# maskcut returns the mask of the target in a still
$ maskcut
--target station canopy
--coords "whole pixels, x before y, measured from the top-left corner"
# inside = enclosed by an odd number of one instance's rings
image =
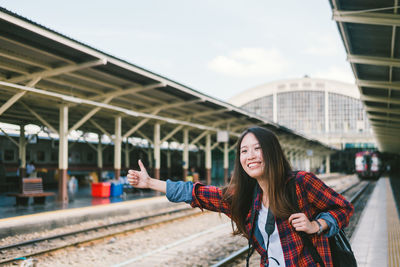
[[[400,26],[400,15],[398,14],[399,2],[394,0],[330,0],[333,13],[333,18],[336,22],[346,50],[348,60],[351,65],[361,97],[380,150],[384,152],[400,153]]]
[[[0,122],[22,125],[32,124],[44,126],[47,130],[58,133],[60,121],[60,105],[68,105],[69,132],[76,130],[112,135],[115,129],[115,116],[122,116],[122,136],[153,139],[155,122],[161,124],[161,139],[166,136],[182,143],[183,135],[181,129],[189,128],[189,140],[194,140],[206,132],[213,133],[212,138],[215,143],[217,131],[228,131],[233,143],[244,129],[252,125],[264,126],[276,133],[284,145],[312,149],[328,154],[334,152],[331,148],[315,140],[309,139],[291,130],[234,106],[201,93],[186,86],[95,49],[38,24],[0,7]]]

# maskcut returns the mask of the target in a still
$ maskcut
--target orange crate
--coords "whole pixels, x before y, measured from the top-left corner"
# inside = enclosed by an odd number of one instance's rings
[[[103,183],[92,183],[92,196],[95,197],[109,197],[110,195],[110,190],[111,184],[106,182],[101,182]]]

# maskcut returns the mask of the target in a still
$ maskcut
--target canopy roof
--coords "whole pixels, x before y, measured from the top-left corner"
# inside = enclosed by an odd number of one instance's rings
[[[190,128],[190,141],[207,132],[215,133],[222,130],[228,131],[234,140],[247,126],[258,125],[271,129],[289,144],[299,143],[304,147],[328,152],[332,149],[317,141],[308,139],[284,127],[280,126],[239,108],[201,93],[181,84],[95,49],[33,22],[0,7],[0,122],[16,124],[30,124],[43,125],[51,131],[57,132],[59,128],[60,105],[65,104],[69,105],[69,131],[78,130],[85,132],[100,132],[110,135],[114,132],[114,117],[122,115],[122,136],[127,137],[134,136],[153,140],[154,123],[161,123],[162,137],[167,135],[174,140],[183,141],[182,128]],[[212,139],[217,140],[214,133]]]
[[[348,59],[350,63],[370,122],[380,150],[384,152],[400,153],[400,27],[400,16],[398,12],[398,1],[392,0],[329,0],[333,11],[333,18],[336,22],[346,50]]]

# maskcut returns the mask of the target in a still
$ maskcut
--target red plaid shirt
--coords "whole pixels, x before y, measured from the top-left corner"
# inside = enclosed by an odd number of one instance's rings
[[[339,228],[346,227],[353,212],[353,206],[342,196],[326,185],[313,174],[302,171],[296,175],[296,192],[301,210],[311,220],[317,216],[320,212],[329,212],[337,221]],[[286,266],[318,266],[314,262],[311,255],[307,250],[303,250],[304,246],[301,238],[291,225],[289,224],[287,219],[276,218],[280,238]],[[229,218],[231,214],[229,203],[222,201],[222,192],[220,188],[212,186],[205,186],[197,182],[193,187],[192,195],[193,200],[190,206],[225,213]],[[324,235],[311,234],[311,239],[322,259],[327,267],[333,266],[328,240]],[[268,257],[267,252],[259,243],[253,233],[252,237],[254,247],[261,256],[261,261],[260,266],[268,263]],[[252,227],[257,227],[257,222],[250,223],[251,211],[249,211],[246,221],[246,228],[249,234]],[[253,208],[258,212],[261,208],[261,191],[253,203]]]

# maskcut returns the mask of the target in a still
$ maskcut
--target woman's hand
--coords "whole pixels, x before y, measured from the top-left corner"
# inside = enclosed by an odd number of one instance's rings
[[[149,188],[150,186],[150,182],[151,178],[148,174],[146,169],[140,159],[138,162],[140,169],[140,171],[133,170],[129,170],[127,175],[128,181],[130,184],[136,188]]]
[[[295,213],[290,216],[288,220],[289,220],[289,224],[290,224],[294,227],[296,231],[302,231],[308,234],[313,234],[318,232],[319,228],[318,224],[315,222],[310,222],[310,221],[304,213]]]

